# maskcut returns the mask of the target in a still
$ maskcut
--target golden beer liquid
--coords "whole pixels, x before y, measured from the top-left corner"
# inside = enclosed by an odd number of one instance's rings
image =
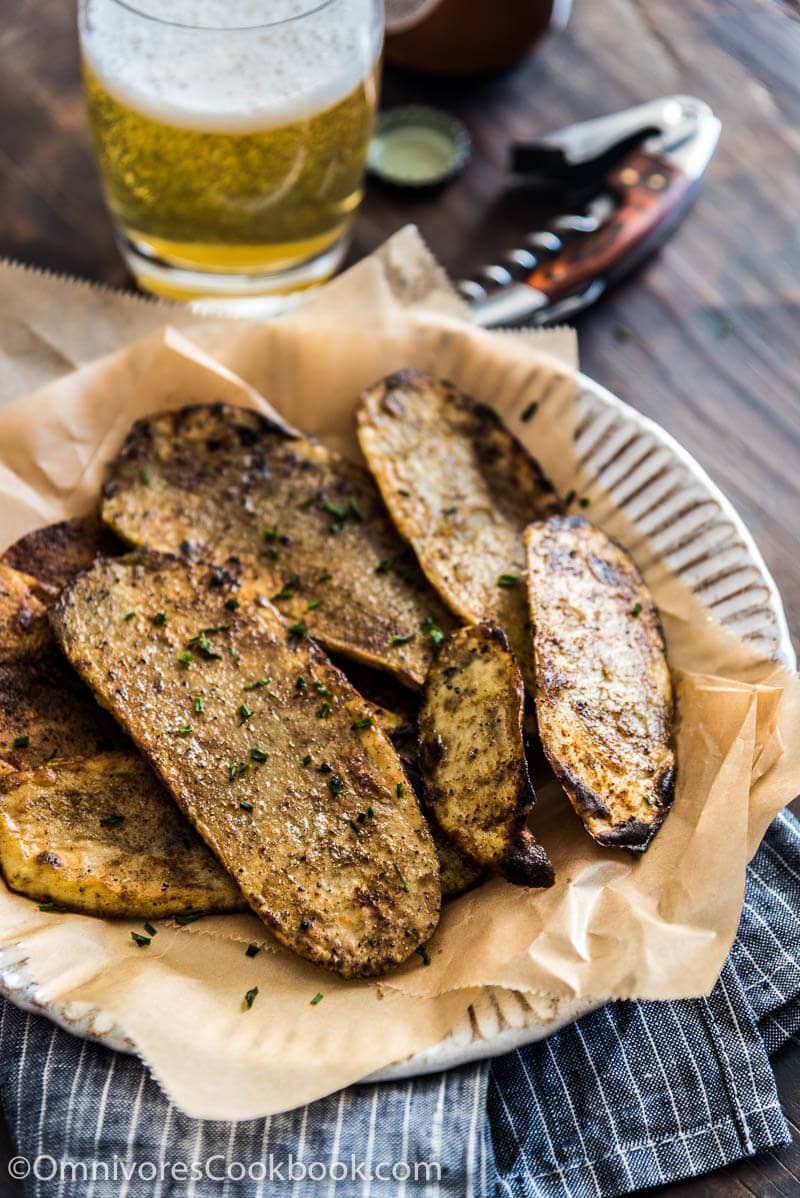
[[[131,241],[147,248],[148,253],[185,268],[207,271],[252,273],[283,270],[324,252],[339,239],[361,199],[363,171],[376,108],[378,66],[374,67],[352,92],[330,107],[299,120],[261,130],[229,133],[174,126],[154,119],[113,96],[84,59],[84,80],[97,158],[111,213]],[[178,297],[181,293],[161,285],[159,291]]]

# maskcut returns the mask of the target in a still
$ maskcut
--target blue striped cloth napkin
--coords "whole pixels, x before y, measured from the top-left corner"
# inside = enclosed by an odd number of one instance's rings
[[[193,1120],[175,1110],[138,1060],[77,1040],[45,1020],[4,1004],[0,1018],[0,1096],[17,1155],[10,1172],[25,1177],[25,1195],[48,1198],[364,1198],[604,1198],[698,1175],[790,1140],[768,1057],[800,1032],[800,824],[787,812],[774,822],[748,871],[745,907],[737,939],[714,992],[705,999],[667,1003],[619,1002],[591,1014],[547,1040],[481,1065],[398,1083],[354,1087],[291,1113],[236,1123]]]

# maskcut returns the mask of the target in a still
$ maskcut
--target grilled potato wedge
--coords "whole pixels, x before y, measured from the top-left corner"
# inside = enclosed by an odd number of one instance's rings
[[[5,665],[22,657],[34,656],[53,643],[45,615],[50,596],[40,586],[37,579],[0,564],[0,665]]]
[[[420,759],[424,782],[426,809],[452,844],[475,865],[497,869],[515,883],[531,886],[550,886],[553,882],[553,869],[546,854],[523,826],[534,797],[526,765],[522,728],[524,693],[521,675],[504,633],[495,625],[484,624],[460,628],[446,639],[430,671],[419,721]]]
[[[310,440],[291,438],[255,411],[209,404],[167,413],[134,424],[104,488],[103,518],[126,542],[158,551],[179,553],[221,566],[234,559],[290,621],[302,621],[325,647],[391,671],[414,688],[421,688],[439,630],[453,623],[394,529],[368,472]]]
[[[548,759],[578,815],[597,843],[644,851],[670,808],[674,792],[673,696],[662,631],[651,596],[628,554],[600,530],[581,517],[559,517],[533,524],[526,533],[529,587],[536,662],[536,705],[541,742]]]
[[[483,879],[485,871],[482,867],[474,865],[465,858],[433,824],[431,830],[435,847],[439,858],[442,893],[444,899],[456,897],[470,889]]]
[[[116,752],[85,759],[55,761],[36,770],[0,775],[0,864],[9,887],[41,903],[53,903],[76,912],[105,917],[155,918],[191,912],[234,911],[247,907],[239,889],[187,822],[146,763],[134,753]]]
[[[243,585],[233,594],[224,572],[149,553],[99,561],[65,588],[50,617],[67,657],[152,763],[176,801],[236,881],[250,904],[283,944],[305,957],[347,977],[376,975],[407,959],[437,926],[441,897],[438,862],[429,832],[396,753],[346,679],[306,635],[305,625],[286,623],[270,602]]]
[[[424,573],[452,610],[467,622],[493,621],[503,627],[520,664],[527,687],[533,688],[533,669],[525,585],[524,530],[528,523],[561,509],[556,494],[537,463],[504,426],[494,411],[458,392],[452,384],[409,369],[390,376],[363,393],[358,407],[358,433],[361,447],[400,534],[413,546]]]
[[[68,667],[56,645],[46,616],[48,597],[35,579],[0,564],[0,757],[15,769],[32,769],[56,757],[91,755],[123,745],[123,738],[115,723],[107,713],[99,709],[91,694]]]
[[[124,547],[97,515],[93,514],[46,526],[24,536],[9,547],[0,558],[0,563],[32,576],[45,588],[55,595],[71,577],[85,569],[99,556],[115,556],[125,551]]]

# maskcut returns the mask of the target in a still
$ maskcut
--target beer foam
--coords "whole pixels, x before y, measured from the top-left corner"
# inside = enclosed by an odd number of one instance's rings
[[[85,0],[81,17],[82,48],[87,64],[106,89],[122,102],[157,121],[200,131],[230,133],[254,132],[301,120],[332,106],[355,89],[373,67],[380,51],[380,25],[376,0],[190,0],[129,0]]]

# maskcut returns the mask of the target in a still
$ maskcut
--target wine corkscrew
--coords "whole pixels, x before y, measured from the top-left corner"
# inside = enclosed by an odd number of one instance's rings
[[[486,326],[552,323],[568,319],[591,304],[663,242],[688,209],[717,146],[721,125],[707,104],[690,96],[672,95],[616,113],[566,127],[533,144],[514,148],[513,172],[537,190],[564,198],[576,210],[563,212],[492,263],[479,268],[472,277],[460,281],[457,288],[470,305],[476,321]]]

